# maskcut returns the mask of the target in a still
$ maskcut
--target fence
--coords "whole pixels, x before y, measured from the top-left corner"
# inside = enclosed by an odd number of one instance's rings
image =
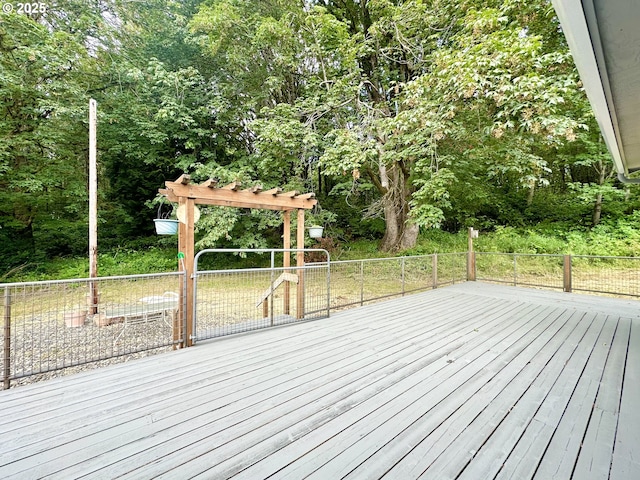
[[[331,262],[331,309],[342,309],[374,302],[393,297],[434,288],[466,280],[466,253],[450,253],[419,256],[376,259],[337,261]]]
[[[213,249],[201,251],[195,258],[194,317],[193,340],[197,341],[257,329],[294,322],[302,318],[307,319],[319,318],[328,316],[330,311],[330,261],[328,251],[320,249],[308,249],[304,250],[290,249]],[[270,255],[270,267],[203,271],[198,268],[199,259],[203,255],[230,252],[248,254]],[[322,263],[308,263],[303,266],[276,267],[276,254],[281,265],[285,251],[290,255],[297,252],[319,255],[326,261]]]
[[[3,388],[8,388],[12,381],[19,383],[52,377],[59,374],[89,368],[89,364],[106,364],[173,348],[183,341],[182,334],[186,329],[183,319],[177,317],[178,303],[184,301],[184,273],[8,284],[0,284],[4,317],[4,334],[0,341]],[[342,309],[466,280],[466,253],[366,260],[308,263],[304,267],[304,319],[326,317],[330,310]],[[195,340],[202,339],[297,321],[298,290],[292,286],[287,294],[286,281],[277,283],[282,274],[300,272],[297,266],[197,272],[194,293],[196,313]],[[86,303],[94,287],[98,294],[97,311],[90,314],[93,306]]]
[[[55,372],[64,369],[81,370],[88,364],[97,362],[106,363],[115,358],[126,359],[143,355],[152,350],[170,349],[182,340],[174,335],[180,331],[176,314],[183,284],[182,273],[166,274],[7,284],[0,284],[4,329],[0,341],[2,354],[0,366],[4,389],[9,387],[10,381],[29,377],[48,378]],[[99,301],[94,306],[90,301],[90,292],[97,293]]]
[[[292,307],[298,304],[298,292],[293,284],[288,291],[286,281],[278,281],[291,274],[297,282],[296,273],[302,272],[304,277],[304,319],[327,317],[330,310],[347,308],[466,280],[466,253],[330,262],[326,251],[312,249],[305,252],[325,254],[327,262],[306,263],[304,267],[276,267],[273,254],[282,250],[254,250],[250,253],[271,253],[271,268],[266,268],[196,271],[194,341],[294,322],[301,317]],[[228,250],[209,250],[200,253],[226,252]]]
[[[640,257],[620,257],[520,254],[511,254],[476,252],[476,279],[482,281],[512,284],[510,285],[563,290],[567,292],[577,292],[620,297],[640,297]]]
[[[183,342],[186,325],[177,312],[186,308],[184,273],[163,274],[60,281],[0,284],[0,294],[4,323],[4,333],[0,338],[0,371],[5,389],[12,381],[25,382],[53,376],[62,371],[78,371],[94,364],[111,363],[170,349]],[[488,253],[473,254],[459,253],[377,259],[308,263],[304,266],[303,315],[305,319],[324,317],[332,310],[345,309],[475,278],[479,280],[531,287],[640,298],[640,258]],[[279,282],[283,274],[301,272],[298,267],[275,267],[272,259],[271,267],[231,270],[196,271],[196,287],[194,291],[196,318],[195,339],[203,339],[296,321],[300,314],[291,306],[298,305],[298,288],[285,289],[294,277]],[[96,306],[87,300],[95,290],[99,296]],[[467,271],[470,264],[476,271]]]

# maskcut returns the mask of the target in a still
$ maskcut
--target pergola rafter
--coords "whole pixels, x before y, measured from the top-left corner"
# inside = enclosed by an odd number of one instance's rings
[[[190,176],[183,174],[175,182],[167,181],[164,189],[159,189],[159,193],[169,200],[184,207],[185,217],[179,224],[179,237],[178,248],[184,255],[184,265],[178,265],[184,268],[186,275],[186,289],[181,289],[181,295],[186,295],[186,302],[180,301],[178,320],[186,317],[186,330],[183,340],[183,345],[192,346],[192,332],[194,307],[193,302],[194,238],[194,208],[196,204],[229,207],[283,211],[284,229],[283,241],[285,249],[291,249],[291,211],[297,210],[297,249],[304,249],[304,211],[313,208],[317,203],[314,193],[300,193],[296,191],[283,192],[282,188],[273,188],[265,191],[258,185],[242,190],[240,182],[235,182],[219,187],[217,180],[211,179],[199,185],[190,184]],[[302,268],[304,264],[304,254],[300,250],[295,257],[298,270],[296,318],[304,318],[304,277]],[[289,282],[285,283],[284,307],[285,313],[289,315]],[[290,255],[285,253],[283,267],[290,267]],[[180,338],[178,325],[174,325],[174,340]]]
[[[250,208],[289,211],[300,209],[311,209],[317,203],[314,193],[300,194],[296,191],[284,192],[279,188],[263,191],[261,185],[242,190],[239,189],[240,183],[236,182],[217,188],[217,182],[210,180],[198,185],[190,185],[188,176],[184,175],[174,182],[164,182],[167,188],[159,190],[161,194],[165,195],[169,201],[179,202],[180,198],[194,199],[196,204],[243,208]]]

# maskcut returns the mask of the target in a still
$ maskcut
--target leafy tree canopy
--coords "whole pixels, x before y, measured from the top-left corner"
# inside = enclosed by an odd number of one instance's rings
[[[420,228],[459,229],[469,225],[489,229],[502,225],[524,225],[549,219],[595,225],[604,217],[632,211],[637,201],[636,189],[619,186],[552,8],[548,0],[339,0],[290,1],[282,0],[161,0],[93,2],[67,0],[49,2],[47,12],[0,14],[0,235],[6,248],[0,266],[5,267],[43,256],[81,253],[86,249],[87,105],[90,97],[99,102],[100,234],[102,245],[118,245],[151,233],[152,201],[163,182],[185,172],[200,181],[208,178],[317,192],[323,208],[317,218],[333,219],[333,234],[345,240],[360,236],[380,236],[383,250],[394,251],[414,246]],[[280,243],[280,218],[270,213],[207,208],[199,225],[199,245],[263,246]]]

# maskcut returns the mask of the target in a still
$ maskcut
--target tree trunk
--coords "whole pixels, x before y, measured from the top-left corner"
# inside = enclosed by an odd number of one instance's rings
[[[395,252],[405,250],[416,246],[419,230],[419,226],[408,222],[406,211],[407,203],[405,207],[399,206],[394,203],[390,203],[384,206],[385,224],[385,232],[380,249],[386,252]]]
[[[381,245],[381,249],[386,252],[395,252],[414,247],[417,242],[419,227],[409,222],[409,203],[411,192],[407,179],[399,167],[395,164],[387,169],[383,165],[380,169],[380,183],[386,187],[386,192],[382,198],[385,222],[385,233]]]
[[[529,185],[529,189],[527,199],[527,206],[531,206],[534,197],[536,185],[536,181],[532,180]]]
[[[602,203],[603,197],[602,193],[598,193],[597,195],[592,217],[592,223],[594,227],[598,225],[600,221],[601,217],[602,207]]]
[[[601,217],[603,199],[603,195],[600,191],[597,195],[596,200],[594,206],[592,217],[592,224],[594,227],[598,225],[600,221]],[[599,176],[598,183],[600,186],[604,185],[607,177],[607,169],[600,158],[598,161]]]

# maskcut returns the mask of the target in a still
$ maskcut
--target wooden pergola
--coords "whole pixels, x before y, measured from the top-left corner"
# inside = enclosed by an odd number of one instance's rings
[[[264,190],[259,186],[243,189],[238,181],[219,187],[218,182],[212,179],[197,185],[191,184],[189,175],[183,174],[174,182],[169,181],[165,182],[166,189],[160,189],[159,193],[185,210],[184,218],[179,222],[178,237],[178,251],[184,253],[184,265],[179,261],[179,267],[185,270],[186,289],[181,289],[178,315],[176,321],[186,318],[186,331],[182,341],[184,346],[192,346],[194,305],[193,298],[193,281],[195,248],[194,243],[194,218],[195,204],[256,209],[279,210],[283,211],[284,230],[283,241],[285,250],[291,248],[291,211],[297,211],[297,231],[296,248],[300,249],[304,248],[304,226],[305,210],[313,208],[317,202],[314,193],[300,193],[296,191],[285,192],[280,188]],[[296,318],[304,318],[304,277],[302,268],[304,264],[304,253],[300,250],[296,254],[296,265],[298,269]],[[289,314],[289,285],[286,281],[284,305],[285,314]],[[283,267],[290,267],[290,254],[285,252],[284,256]],[[179,325],[174,324],[174,338],[179,339]],[[186,301],[182,295],[186,295]]]

